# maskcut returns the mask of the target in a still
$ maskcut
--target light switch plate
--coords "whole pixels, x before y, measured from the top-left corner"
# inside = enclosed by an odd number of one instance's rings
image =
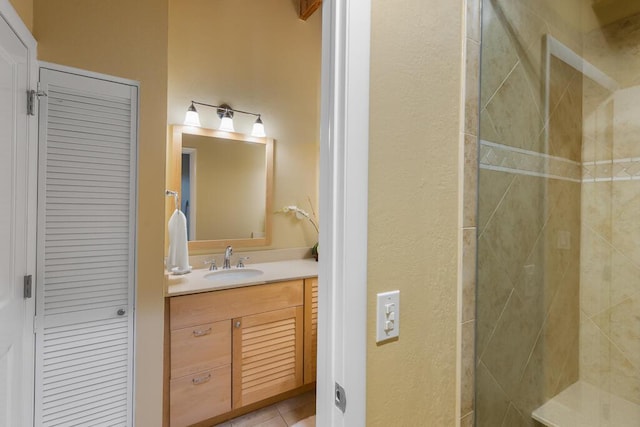
[[[376,342],[382,342],[399,336],[400,321],[399,300],[399,290],[396,290],[377,294],[377,314],[376,337]]]

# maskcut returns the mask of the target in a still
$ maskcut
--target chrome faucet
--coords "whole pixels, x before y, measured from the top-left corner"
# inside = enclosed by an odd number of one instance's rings
[[[227,246],[225,252],[223,265],[222,269],[229,269],[231,268],[231,264],[230,262],[231,256],[233,253],[232,246]]]

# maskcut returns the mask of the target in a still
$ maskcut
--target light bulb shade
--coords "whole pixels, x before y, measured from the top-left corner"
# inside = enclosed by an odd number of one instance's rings
[[[221,122],[219,129],[219,130],[224,131],[231,132],[235,132],[233,121],[233,120],[230,116],[226,115],[222,117]]]
[[[201,125],[199,118],[199,115],[193,103],[192,103],[188,109],[188,110],[185,117],[184,124],[184,125],[191,126],[195,126],[200,127]]]
[[[251,135],[255,137],[266,137],[266,135],[263,123],[260,117],[258,117],[253,125],[252,133]]]

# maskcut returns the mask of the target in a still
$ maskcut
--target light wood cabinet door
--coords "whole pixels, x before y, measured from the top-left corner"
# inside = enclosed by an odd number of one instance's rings
[[[317,331],[318,309],[318,278],[311,278],[304,281],[304,373],[304,383],[308,384],[316,381],[317,369]]]
[[[171,331],[171,378],[176,378],[224,365],[231,364],[231,321],[227,320]]]
[[[231,410],[231,366],[227,365],[218,368],[171,380],[170,385],[170,427],[176,427],[188,426],[224,413]]]
[[[233,319],[233,408],[235,409],[301,386],[303,381],[303,306],[297,306]]]

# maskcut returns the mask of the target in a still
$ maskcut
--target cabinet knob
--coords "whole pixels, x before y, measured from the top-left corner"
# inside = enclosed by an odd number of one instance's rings
[[[235,327],[238,328],[242,327],[241,326],[241,322],[240,321],[236,321],[235,323]]]
[[[210,326],[208,329],[204,330],[194,330],[193,332],[193,336],[195,337],[199,337],[207,335],[211,333],[212,332],[212,328]]]
[[[117,315],[120,316],[124,316],[126,314],[126,310],[122,308],[121,308],[117,310]]]
[[[206,375],[202,375],[204,376],[194,378],[192,379],[192,383],[195,385],[199,385],[208,382],[211,378],[211,374],[209,373]]]

